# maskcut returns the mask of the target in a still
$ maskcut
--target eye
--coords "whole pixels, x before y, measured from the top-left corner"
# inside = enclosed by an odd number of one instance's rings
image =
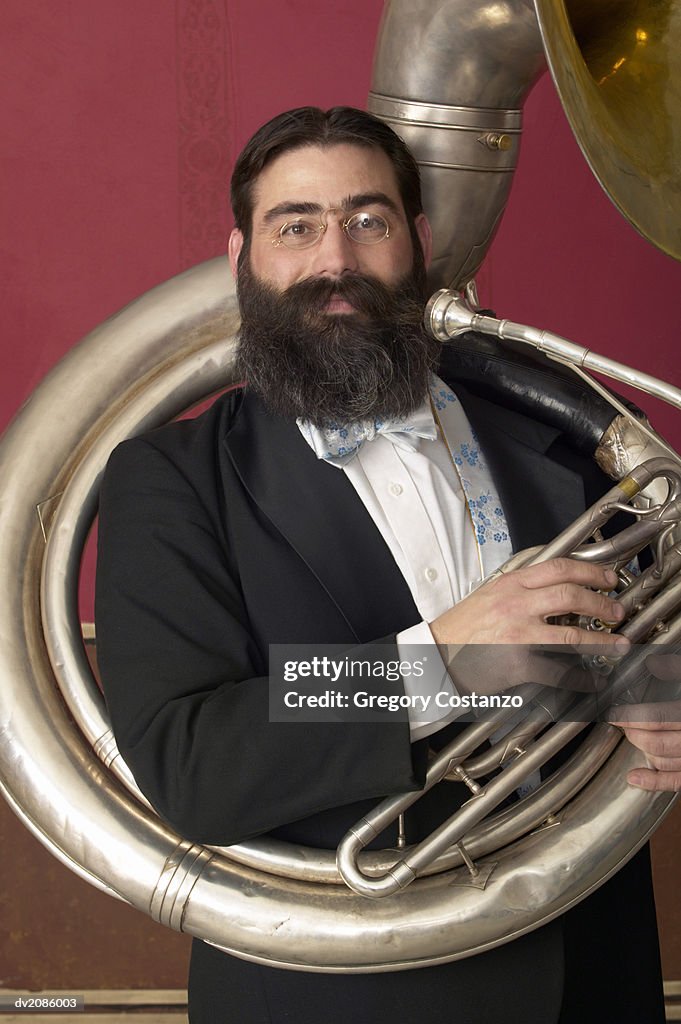
[[[285,245],[292,247],[298,247],[308,245],[314,242],[319,234],[319,224],[312,221],[304,220],[295,220],[297,221],[288,222],[283,225],[278,232],[278,236]]]
[[[355,214],[353,219],[357,228],[368,231],[384,228],[385,222],[381,217],[374,214],[366,213]]]
[[[349,237],[358,242],[369,243],[377,242],[389,237],[389,225],[385,218],[379,214],[362,211],[349,218],[346,223],[346,230]]]

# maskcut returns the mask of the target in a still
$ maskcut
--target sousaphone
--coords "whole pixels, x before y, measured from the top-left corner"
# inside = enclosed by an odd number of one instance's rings
[[[3,494],[0,509],[0,776],[3,792],[16,813],[53,854],[83,878],[166,924],[253,960],[295,969],[352,972],[404,969],[469,956],[533,929],[580,900],[628,860],[670,808],[673,797],[630,789],[624,778],[639,757],[611,726],[598,725],[560,778],[550,784],[556,799],[546,811],[544,788],[519,805],[516,822],[498,821],[443,852],[398,894],[373,901],[349,889],[340,877],[333,854],[262,839],[221,850],[193,845],[168,827],[151,810],[117,751],[102,697],[85,656],[77,605],[77,582],[82,547],[96,513],[98,484],[110,450],[121,440],[170,419],[201,398],[234,383],[232,367],[238,316],[225,259],[199,265],[147,294],[87,336],[44,380],[6,433],[0,449]],[[466,286],[482,260],[504,206],[517,153],[523,97],[545,63],[540,38],[587,157],[631,222],[678,259],[681,221],[674,121],[678,116],[678,48],[670,36],[676,3],[535,4],[401,0],[388,4],[377,48],[371,109],[389,120],[412,146],[423,168],[427,209],[436,227],[434,286]],[[643,450],[668,460],[665,444],[648,435],[630,441],[616,475],[631,471]],[[358,857],[363,877],[390,873],[397,855],[387,850]],[[549,813],[560,825],[535,831]],[[489,867],[494,832],[503,839]],[[452,757],[436,771],[457,770]],[[570,872],[563,870],[569,845]]]

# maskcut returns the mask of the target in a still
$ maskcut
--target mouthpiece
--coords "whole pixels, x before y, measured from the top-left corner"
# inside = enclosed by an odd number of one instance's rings
[[[426,306],[424,318],[426,327],[438,341],[444,342],[463,334],[474,328],[477,315],[475,311],[470,308],[465,297],[461,293],[448,289],[440,289],[431,297]]]

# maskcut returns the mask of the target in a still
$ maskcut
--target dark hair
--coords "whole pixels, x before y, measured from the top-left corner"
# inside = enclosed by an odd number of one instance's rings
[[[243,233],[247,243],[250,237],[253,202],[253,189],[258,177],[268,164],[283,153],[307,146],[330,146],[345,143],[382,150],[389,158],[395,170],[401,198],[410,224],[422,211],[420,179],[418,165],[402,140],[386,124],[365,111],[350,107],[338,106],[325,111],[309,105],[280,114],[261,127],[248,142],[237,159],[231,181],[231,201],[236,225]]]

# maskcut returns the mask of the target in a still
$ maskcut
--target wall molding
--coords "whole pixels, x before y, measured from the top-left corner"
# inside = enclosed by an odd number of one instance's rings
[[[56,1024],[132,1024],[187,1024],[187,990],[158,990],[154,989],[69,991],[54,989],[43,992],[0,989],[3,1001],[10,997],[75,996],[84,997],[85,1009],[74,1013],[34,1013],[22,1012],[15,1014],[6,1011],[0,1015],[1,1024]]]
[[[664,982],[665,1009],[667,1022],[681,1021],[681,980],[669,980]]]
[[[134,990],[91,990],[83,992],[65,992],[58,990],[42,993],[17,990],[0,989],[0,996],[83,995],[85,1002],[85,1010],[76,1014],[2,1014],[3,1024],[11,1024],[21,1021],[25,1024],[54,1024],[55,1019],[64,1024],[129,1024],[134,1020],[134,1024],[187,1024],[187,991],[182,989],[172,990],[138,989]],[[664,981],[665,1006],[667,1023],[681,1021],[681,980]]]

